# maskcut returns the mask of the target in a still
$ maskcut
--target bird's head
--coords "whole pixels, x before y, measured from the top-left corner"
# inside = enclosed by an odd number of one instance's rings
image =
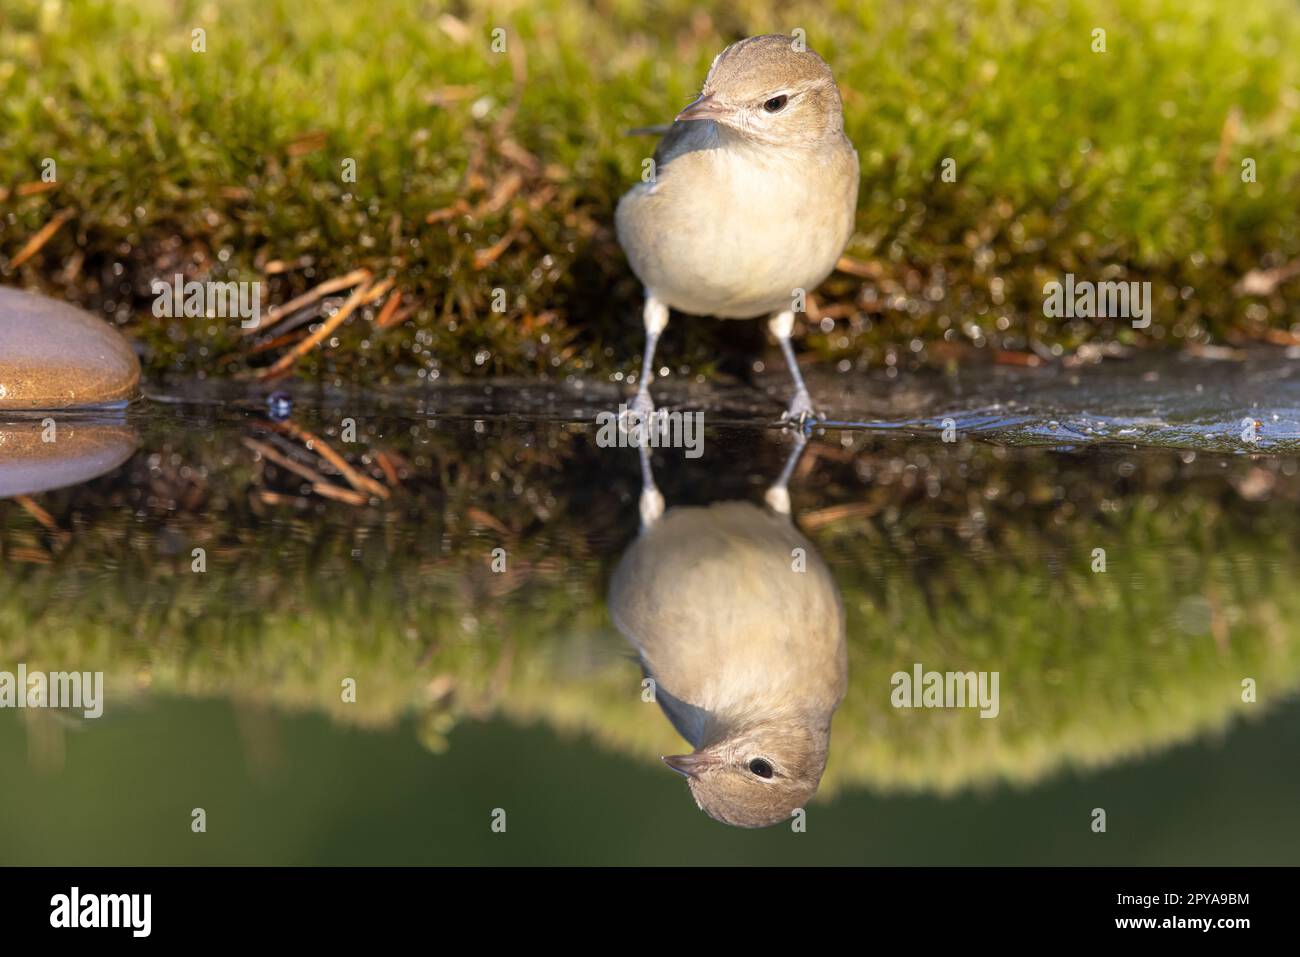
[[[748,38],[733,44],[716,57],[706,78],[700,97],[676,116],[677,121],[712,121],[750,141],[767,145],[814,148],[827,138],[843,133],[842,104],[831,70],[820,56],[788,36],[767,35]]]

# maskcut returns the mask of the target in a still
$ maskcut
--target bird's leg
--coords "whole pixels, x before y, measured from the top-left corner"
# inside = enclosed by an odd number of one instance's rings
[[[650,393],[650,383],[653,377],[653,364],[656,346],[660,335],[668,323],[669,315],[668,307],[656,298],[651,291],[647,290],[643,312],[646,340],[640,379],[638,381],[638,390],[631,410],[637,414],[640,422],[648,429],[654,408]]]
[[[782,418],[802,426],[809,419],[817,416],[801,374],[789,339],[793,330],[794,314],[789,310],[784,310],[773,315],[769,320],[769,329],[778,341],[795,386],[795,394]]]
[[[663,497],[654,482],[651,461],[651,451],[647,442],[639,446],[642,480],[642,488],[639,505],[642,530],[646,530],[655,524],[664,512],[665,506]]]
[[[665,507],[662,495],[655,485],[652,472],[650,431],[655,411],[649,388],[653,372],[653,361],[658,338],[668,323],[669,313],[667,306],[657,299],[650,290],[646,290],[643,318],[646,334],[646,342],[638,388],[631,410],[632,421],[629,426],[634,431],[641,464],[642,486],[639,507],[642,530],[652,527],[663,514]]]
[[[765,493],[765,501],[772,510],[779,514],[789,516],[791,508],[788,485],[807,443],[807,436],[802,429],[795,432],[795,445],[786,462],[779,477]]]

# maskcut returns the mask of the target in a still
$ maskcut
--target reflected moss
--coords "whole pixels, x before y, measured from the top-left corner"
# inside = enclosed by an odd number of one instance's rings
[[[388,503],[359,508],[311,499],[300,509],[262,504],[261,490],[294,491],[289,478],[253,461],[238,440],[250,426],[231,423],[147,433],[144,452],[114,477],[42,497],[43,505],[70,534],[63,543],[14,503],[0,503],[0,661],[107,670],[110,705],[153,694],[232,697],[280,708],[326,712],[342,723],[382,727],[415,715],[422,742],[439,751],[456,723],[499,714],[593,738],[611,748],[652,761],[681,744],[655,707],[640,700],[640,673],[610,625],[604,603],[609,572],[636,530],[636,456],[611,457],[580,430],[523,424],[375,427],[413,466],[414,477]],[[823,794],[855,786],[941,792],[1004,781],[1026,784],[1066,768],[1093,768],[1225,730],[1236,717],[1262,713],[1300,686],[1300,599],[1294,586],[1300,566],[1300,482],[1287,459],[1202,458],[1106,449],[1075,456],[981,445],[834,435],[814,444],[793,492],[796,516],[834,574],[847,613],[849,692],[834,721]],[[997,670],[1001,676],[1001,715],[984,721],[973,711],[897,711],[889,705],[890,675],[916,662],[937,670]],[[779,439],[746,431],[728,439],[734,470],[659,469],[670,499],[734,498],[783,455]],[[45,565],[16,558],[15,544],[49,549]],[[1243,678],[1258,681],[1259,704],[1242,703]],[[207,551],[207,573],[190,572],[192,547]],[[507,571],[492,572],[491,550],[506,547]],[[343,702],[341,680],[357,680],[357,703]],[[1106,572],[1092,572],[1095,548],[1106,549]]]

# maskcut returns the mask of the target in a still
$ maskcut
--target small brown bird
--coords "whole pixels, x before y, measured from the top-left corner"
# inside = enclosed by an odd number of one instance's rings
[[[655,152],[653,177],[626,192],[616,211],[617,234],[632,268],[645,287],[644,322],[647,340],[635,408],[642,416],[654,411],[649,389],[657,340],[667,323],[669,309],[722,318],[750,318],[767,315],[794,379],[795,393],[785,416],[802,421],[814,411],[790,344],[795,309],[829,275],[854,230],[859,174],[858,154],[844,132],[841,99],[830,69],[820,56],[789,36],[763,35],[732,43],[713,61],[699,98],[679,113]]]
[[[847,689],[847,667],[844,615],[838,591],[828,568],[791,520],[786,486],[804,439],[800,432],[797,450],[766,497],[767,509],[741,500],[667,510],[649,472],[649,457],[643,449],[642,533],[622,558],[611,583],[609,609],[616,626],[638,651],[644,673],[654,681],[654,700],[695,751],[662,759],[685,777],[698,806],[718,821],[744,827],[762,827],[786,821],[814,795],[827,763],[832,715]]]

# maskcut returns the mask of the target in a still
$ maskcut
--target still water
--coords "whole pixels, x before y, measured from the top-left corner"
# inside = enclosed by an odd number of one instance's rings
[[[1300,392],[1289,362],[1159,359],[1047,372],[1001,370],[810,383],[830,415],[804,446],[769,421],[781,405],[751,390],[657,391],[660,401],[705,410],[702,456],[660,448],[650,461],[663,512],[645,494],[637,450],[600,446],[595,414],[619,403],[611,386],[469,386],[358,396],[297,392],[285,419],[272,419],[264,397],[233,385],[174,384],[121,412],[59,416],[53,443],[40,417],[0,421],[0,670],[104,672],[103,715],[53,708],[0,709],[0,863],[873,863],[1300,864]],[[735,738],[736,779],[692,791],[659,757],[691,752]],[[922,694],[929,672],[973,677],[965,707],[944,693]],[[691,703],[731,697],[747,717],[730,727]],[[662,693],[649,695],[637,654],[652,660]],[[771,486],[788,473],[789,517]]]

